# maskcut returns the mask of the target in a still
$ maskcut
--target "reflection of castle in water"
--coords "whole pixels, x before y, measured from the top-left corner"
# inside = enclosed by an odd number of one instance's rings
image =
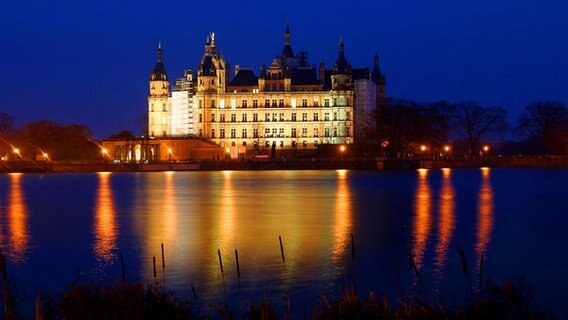
[[[111,172],[99,172],[97,175],[99,180],[99,184],[97,192],[96,205],[94,215],[94,234],[95,240],[93,246],[93,250],[97,259],[100,261],[107,263],[111,262],[115,256],[115,252],[117,248],[117,238],[119,229],[118,228],[116,220],[116,213],[113,195],[110,183]]]
[[[174,172],[145,174],[138,183],[143,186],[136,195],[136,220],[134,230],[143,247],[141,251],[142,256],[141,277],[148,278],[152,275],[152,257],[160,254],[160,242],[165,244],[167,277],[185,281],[197,281],[196,289],[213,295],[221,293],[224,287],[216,250],[221,252],[224,271],[224,280],[228,285],[236,279],[235,248],[239,251],[241,277],[260,284],[267,279],[279,279],[283,281],[280,285],[287,285],[288,281],[297,282],[307,277],[313,281],[313,273],[305,272],[305,268],[319,264],[326,265],[326,270],[318,270],[331,276],[338,272],[349,247],[353,216],[348,179],[349,172],[341,170],[334,173],[325,187],[305,185],[298,186],[296,182],[311,174],[321,178],[321,172],[287,172],[263,173],[270,188],[263,188],[263,181],[257,179],[254,172],[218,172],[186,173]],[[282,236],[286,260],[285,266],[287,277],[280,278],[283,266],[281,259],[278,238]],[[329,260],[335,265],[329,267]],[[289,184],[286,180],[295,182]]]
[[[456,222],[455,203],[455,192],[451,180],[451,169],[442,169],[442,184],[439,195],[438,209],[437,240],[434,250],[434,273],[438,279],[442,277],[446,266]],[[428,169],[418,169],[418,181],[415,195],[411,250],[415,262],[418,269],[422,268],[424,264],[424,258],[428,245],[431,229],[433,198],[430,186],[428,182]],[[493,194],[490,179],[490,168],[481,168],[482,182],[478,197],[477,228],[476,242],[474,248],[476,255],[476,263],[478,267],[481,255],[486,253],[489,245],[493,223]]]

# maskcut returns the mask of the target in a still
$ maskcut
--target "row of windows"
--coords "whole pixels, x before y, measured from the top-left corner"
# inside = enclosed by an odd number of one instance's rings
[[[265,113],[264,121],[268,122],[287,121],[298,121],[297,113],[291,113],[290,119],[285,119],[285,113]],[[234,113],[230,113],[230,122],[237,122],[237,115]],[[248,114],[241,114],[241,122],[249,122]],[[314,121],[320,121],[319,113],[313,113],[311,119]],[[301,113],[301,121],[308,121],[308,113]],[[254,113],[252,116],[252,122],[258,122],[259,120],[258,113]],[[330,121],[330,113],[326,112],[323,117],[323,121]],[[226,122],[225,114],[219,114],[219,122]],[[216,122],[216,114],[211,114],[210,122]],[[338,116],[337,112],[333,112],[333,121],[338,121]],[[346,119],[344,120],[350,121],[350,113],[346,111]],[[203,114],[199,114],[199,122],[202,123],[203,121]]]
[[[291,128],[288,136],[286,136],[285,129],[281,127],[282,128],[265,128],[263,137],[259,135],[259,129],[255,127],[252,131],[252,138],[267,137],[289,137],[293,138],[300,137],[308,137],[308,128],[301,128],[301,133],[299,136],[297,128]],[[248,138],[249,130],[245,128],[241,129],[240,135],[241,136],[237,137],[237,128],[232,128],[229,132],[229,138]],[[324,128],[323,137],[337,137],[339,133],[337,128],[329,128]],[[312,133],[312,137],[319,137],[320,133],[319,128],[313,128]],[[219,129],[219,138],[226,138],[226,129]],[[216,129],[211,129],[211,138],[217,138],[216,133]]]
[[[308,99],[302,99],[298,105],[294,99],[288,104],[287,102],[285,105],[285,99],[265,99],[263,106],[267,108],[270,107],[280,107],[280,108],[293,106],[292,107],[300,106],[303,107],[309,107],[308,103]],[[330,99],[325,98],[323,107],[338,106],[338,99],[334,97],[332,105],[330,105]],[[238,107],[241,108],[248,108],[249,105],[248,100],[243,99]],[[259,108],[259,100],[255,99],[252,102],[252,108]],[[311,106],[312,107],[319,107],[319,100],[313,100]],[[216,100],[211,100],[210,108],[216,108]],[[237,104],[236,100],[232,100],[230,108],[236,108]],[[198,100],[198,106],[200,109],[203,108],[203,100]],[[224,99],[221,102],[220,108],[225,108]],[[346,104],[349,105],[349,103]]]
[[[268,140],[263,143],[264,147],[268,148],[274,145],[283,148],[285,144],[284,141],[268,141]],[[295,141],[291,141],[290,145],[293,149],[294,148],[301,146],[305,148],[309,147],[308,146],[308,140],[304,140],[300,143]],[[255,148],[262,144],[261,143],[257,141],[253,141],[253,145]],[[321,142],[317,140],[314,140],[312,145],[316,146]],[[247,145],[247,141],[242,141],[242,146],[246,147]],[[232,147],[236,146],[236,142],[232,140],[231,145]],[[225,146],[224,142],[221,142],[221,146],[223,147]],[[325,139],[324,143],[329,143],[329,141]]]

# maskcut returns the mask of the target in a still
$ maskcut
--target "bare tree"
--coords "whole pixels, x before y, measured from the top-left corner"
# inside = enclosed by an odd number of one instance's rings
[[[463,102],[455,105],[454,112],[454,117],[456,134],[462,138],[466,139],[468,147],[468,153],[473,154],[479,147],[480,140],[490,138],[497,134],[504,133],[507,129],[508,125],[505,119],[506,115],[506,111],[500,107],[491,107],[489,108],[483,107],[473,102]]]
[[[519,118],[516,129],[516,133],[526,136],[531,149],[551,154],[566,153],[568,145],[567,146],[566,137],[568,133],[568,108],[563,103],[557,102],[537,102],[527,106]]]
[[[545,139],[551,135],[563,130],[568,129],[568,108],[563,103],[557,102],[537,102],[527,106],[519,118],[516,131],[529,137],[541,137]]]

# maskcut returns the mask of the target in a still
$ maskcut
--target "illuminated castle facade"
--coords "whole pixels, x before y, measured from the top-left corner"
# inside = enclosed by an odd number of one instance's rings
[[[158,49],[157,62],[150,76],[150,94],[148,98],[148,128],[150,137],[175,137],[196,136],[209,139],[223,148],[236,147],[240,149],[281,148],[313,148],[320,144],[349,144],[365,138],[366,132],[374,127],[374,117],[377,101],[385,96],[385,76],[380,72],[378,57],[375,53],[373,69],[365,68],[353,68],[346,58],[344,44],[340,39],[337,57],[332,69],[326,69],[322,62],[317,68],[309,63],[306,52],[294,54],[291,44],[291,33],[287,26],[284,36],[284,47],[281,54],[275,57],[269,66],[263,66],[257,76],[252,69],[234,66],[235,77],[231,78],[230,67],[217,47],[214,33],[208,37],[203,55],[194,80],[191,70],[187,70],[183,78],[176,80],[174,89],[170,91],[170,85],[163,61],[161,45]]]

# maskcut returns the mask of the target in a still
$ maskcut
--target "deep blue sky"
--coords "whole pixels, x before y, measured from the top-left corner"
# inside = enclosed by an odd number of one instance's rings
[[[439,0],[309,1],[107,1],[6,0],[0,12],[1,74],[0,81],[0,111],[15,116],[18,125],[34,120],[47,119],[65,124],[80,123],[89,126],[96,137],[102,138],[123,129],[136,130],[136,117],[147,110],[148,75],[155,62],[155,51],[158,41],[163,43],[165,64],[171,79],[182,76],[184,68],[197,68],[207,34],[212,31],[216,33],[216,44],[230,64],[253,67],[257,73],[262,64],[269,64],[274,55],[282,51],[284,26],[289,23],[292,33],[292,46],[295,51],[305,50],[314,65],[323,60],[329,68],[336,58],[338,38],[343,35],[348,60],[356,67],[371,65],[374,52],[379,51],[382,71],[387,75],[387,92],[389,96],[425,102],[444,99],[455,102],[465,100],[476,101],[486,106],[501,106],[509,110],[509,119],[514,122],[521,110],[529,103],[541,100],[555,100],[568,103],[568,0],[530,1],[526,0],[472,1]]]

